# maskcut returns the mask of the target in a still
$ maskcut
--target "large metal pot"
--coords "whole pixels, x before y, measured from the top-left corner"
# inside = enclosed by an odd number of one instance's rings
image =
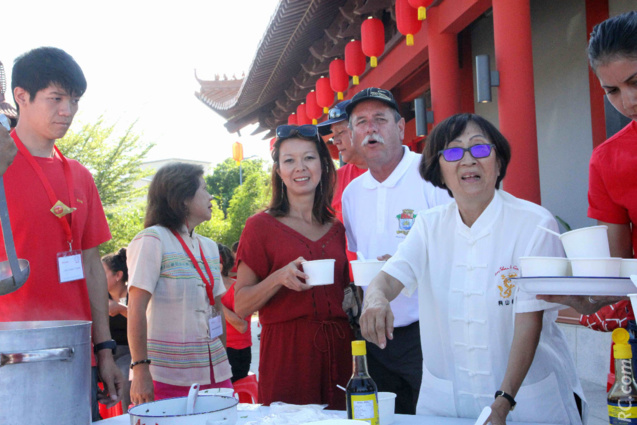
[[[91,366],[90,343],[91,321],[31,321],[29,322],[0,322],[0,424],[47,424],[86,425],[91,422],[90,397],[91,383]]]

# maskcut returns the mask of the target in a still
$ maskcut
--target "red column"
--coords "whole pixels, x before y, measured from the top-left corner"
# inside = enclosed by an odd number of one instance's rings
[[[440,33],[439,28],[439,14],[434,10],[428,16],[426,22],[429,47],[429,60],[432,106],[435,124],[454,114],[461,112],[460,70],[458,60],[458,50],[457,33]]]
[[[494,41],[495,45],[496,67],[500,75],[500,85],[498,89],[498,106],[500,130],[511,144],[512,156],[504,182],[504,189],[516,196],[539,204],[541,202],[536,123],[531,30],[530,9],[530,0],[493,0]]]
[[[602,143],[606,138],[605,118],[604,107],[604,92],[595,74],[589,66],[589,86],[591,109],[591,125],[593,141],[593,148]],[[609,18],[609,7],[608,0],[586,0],[586,22],[587,42],[590,38],[590,34],[594,26]]]

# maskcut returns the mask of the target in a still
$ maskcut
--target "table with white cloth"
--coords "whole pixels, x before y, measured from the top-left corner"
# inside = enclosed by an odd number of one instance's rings
[[[395,414],[395,420],[392,425],[474,425],[475,419],[441,417]],[[269,414],[269,407],[262,406],[255,410],[247,411],[242,410],[242,404],[238,404],[238,419],[236,424],[241,425],[250,422],[256,421]],[[101,425],[130,425],[130,419],[128,414],[118,416],[94,423]],[[507,425],[535,425],[528,422],[509,422],[508,420]],[[346,411],[329,411],[339,415],[346,419]],[[191,425],[199,425],[193,421]],[[545,425],[551,424],[541,424]]]

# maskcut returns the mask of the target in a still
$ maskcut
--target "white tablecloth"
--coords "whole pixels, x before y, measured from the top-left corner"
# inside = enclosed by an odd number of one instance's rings
[[[457,418],[435,417],[396,414],[394,423],[391,425],[473,425],[476,420]],[[269,414],[269,407],[262,406],[258,409],[254,411],[241,411],[241,405],[240,403],[237,425],[241,425],[247,422],[254,421]],[[130,418],[127,414],[97,422],[94,424],[105,425],[130,425]],[[507,422],[507,425],[535,425],[530,423],[514,422]],[[346,412],[334,412],[346,419]]]

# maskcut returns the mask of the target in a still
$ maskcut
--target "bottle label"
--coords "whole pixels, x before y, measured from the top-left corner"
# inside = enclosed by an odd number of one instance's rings
[[[621,403],[608,402],[608,407],[609,419],[610,425],[629,424],[637,424],[637,406],[633,406],[630,402]]]
[[[351,395],[351,399],[352,419],[365,421],[373,425],[379,425],[377,398],[375,391],[370,393],[360,393]]]

